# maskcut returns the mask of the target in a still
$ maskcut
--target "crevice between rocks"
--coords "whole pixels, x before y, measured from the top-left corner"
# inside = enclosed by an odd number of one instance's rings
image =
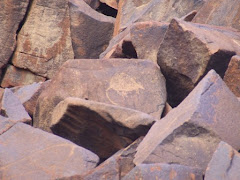
[[[115,9],[109,6],[105,3],[101,3],[100,1],[100,4],[96,10],[97,11],[100,13],[101,13],[107,16],[112,16],[110,17],[116,18],[118,11]]]

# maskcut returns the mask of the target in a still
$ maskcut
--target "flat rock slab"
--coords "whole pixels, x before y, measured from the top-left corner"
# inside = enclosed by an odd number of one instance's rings
[[[174,164],[163,164],[157,163],[155,164],[141,164],[137,166],[126,175],[122,180],[127,180],[144,179],[155,179],[174,180],[203,180],[203,174],[202,170],[185,166]]]
[[[18,123],[11,128],[0,136],[0,160],[0,178],[3,179],[34,179],[34,180],[51,179],[70,176],[77,174],[85,173],[95,167],[99,160],[99,158],[93,153],[68,141],[54,135],[50,134],[38,129],[32,128],[31,126],[20,123]]]
[[[239,130],[240,123],[239,119],[240,115],[239,109],[240,107],[240,103],[233,93],[229,90],[221,78],[216,74],[214,70],[211,70],[181,104],[177,107],[173,109],[162,119],[154,124],[138,147],[137,150],[134,161],[135,164],[148,163],[174,163],[199,168],[205,170],[210,160],[220,141],[222,140],[228,143],[237,149],[240,149],[240,128]]]
[[[107,59],[109,60],[101,59],[82,59],[78,60],[70,60],[63,65],[60,70],[46,90],[42,92],[38,100],[38,102],[34,116],[34,126],[45,130],[50,131],[51,115],[54,108],[58,103],[68,97],[77,97],[94,101],[115,105],[137,110],[151,115],[157,119],[160,119],[166,100],[166,95],[165,80],[158,66],[151,61],[138,59]]]
[[[48,78],[52,78],[55,74],[60,66],[66,61],[70,59],[74,58],[70,33],[70,20],[68,2],[67,0],[57,0],[59,1],[51,0],[35,0],[33,2],[27,19],[18,35],[17,48],[14,54],[12,62],[17,67],[29,70],[35,74],[43,76]]]
[[[219,27],[207,25],[202,25],[175,19],[173,19],[170,24],[163,41],[159,49],[157,60],[160,67],[167,81],[168,95],[168,99],[171,106],[177,106],[191,91],[201,79],[209,70],[213,69],[223,78],[225,72],[228,66],[228,64],[232,56],[236,54],[240,54],[240,32],[231,28]]]
[[[220,142],[218,147],[216,151],[215,151],[211,160],[206,171],[205,176],[205,180],[236,180],[240,179],[240,170],[239,172],[240,166],[240,154],[228,144],[222,141],[223,142]]]
[[[114,25],[115,19],[111,17],[106,16],[95,11],[87,5],[84,1],[74,0],[70,0],[69,3],[71,23],[71,35],[74,53],[74,59],[93,58],[98,58],[101,53],[106,49],[113,34]]]

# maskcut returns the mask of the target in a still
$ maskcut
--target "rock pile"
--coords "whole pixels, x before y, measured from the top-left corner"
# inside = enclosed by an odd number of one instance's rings
[[[11,0],[0,2],[0,110],[0,180],[32,179],[37,180],[49,179],[74,180],[130,180],[134,179],[193,180],[240,180],[240,66],[240,0],[85,0]]]

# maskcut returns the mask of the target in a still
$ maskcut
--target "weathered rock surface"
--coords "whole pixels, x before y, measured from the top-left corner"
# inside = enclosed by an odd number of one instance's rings
[[[231,146],[224,142],[220,142],[220,143],[217,149],[214,153],[212,158],[209,164],[205,174],[205,180],[236,180],[240,179],[240,170],[239,172],[240,166],[240,154],[234,149]]]
[[[88,4],[91,8],[95,10],[99,7],[100,3],[100,1],[98,0],[83,0],[84,2]]]
[[[240,54],[240,35],[239,31],[232,29],[191,23],[180,20],[173,19],[170,24],[163,41],[159,49],[158,56],[158,63],[162,71],[166,78],[168,94],[168,98],[170,105],[175,106],[179,104],[210,69],[215,69],[218,74],[223,77],[232,56],[236,54]]]
[[[240,56],[233,56],[231,59],[227,69],[224,76],[224,80],[227,85],[234,94],[238,97],[240,97],[240,65]]]
[[[74,0],[70,0],[69,3],[70,10],[71,26],[71,35],[73,47],[74,55],[75,58],[98,58],[101,53],[106,49],[113,34],[114,22],[114,18],[106,16],[95,11],[87,5],[84,1]]]
[[[18,86],[22,86],[34,83],[35,82],[42,82],[46,80],[46,78],[39,76],[38,76],[34,74],[29,71],[22,69],[17,68],[11,65],[8,65],[6,72],[4,75],[3,79],[1,83],[1,87],[7,88],[12,87]]]
[[[166,31],[168,27],[168,23],[164,23],[148,21],[149,22],[143,22],[135,23],[129,27],[123,32],[116,36],[111,40],[109,45],[107,49],[100,56],[100,58],[132,58],[147,59],[151,60],[156,63],[157,61],[157,54],[161,43],[164,37]]]
[[[4,133],[14,125],[17,123],[17,122],[13,120],[14,121],[7,119],[9,118],[0,115],[0,135]]]
[[[147,179],[155,179],[174,180],[203,180],[203,172],[199,169],[189,167],[175,164],[163,164],[157,163],[155,164],[141,164],[137,166],[126,175],[123,179],[124,180]]]
[[[239,127],[240,123],[239,118],[240,114],[239,110],[240,104],[238,100],[234,95],[227,87],[221,78],[216,74],[214,70],[211,70],[182,103],[178,107],[171,110],[167,116],[154,124],[138,147],[137,150],[134,161],[135,164],[148,163],[173,163],[180,164],[192,167],[196,167],[205,170],[210,160],[220,141],[222,140],[228,143],[237,149],[240,149],[240,143],[239,139],[240,131]]]
[[[29,0],[9,0],[7,1],[0,1],[0,53],[0,76],[2,73],[2,69],[8,62],[13,53],[16,46],[16,34],[19,29],[21,25],[20,25],[23,20],[26,13],[29,2]]]
[[[93,153],[68,141],[56,136],[24,124],[18,123],[11,128],[0,136],[0,152],[0,178],[3,179],[34,179],[34,180],[51,179],[70,176],[77,174],[85,173],[95,167],[99,160],[99,158]]]
[[[239,30],[240,30],[240,25],[239,20],[240,22],[240,1],[238,0],[207,0],[207,1],[204,5],[199,11],[195,17],[194,16],[193,22],[204,24],[208,24],[220,26],[227,26],[235,28]]]
[[[128,1],[124,0],[120,0],[119,5],[119,9],[116,22],[114,31],[114,35],[116,35],[133,23],[136,22],[140,22],[152,20],[153,21],[165,22],[169,22],[172,18],[180,18],[186,15],[194,10],[198,10],[204,5],[205,1],[203,0],[171,0],[173,1],[165,0],[145,0],[141,1],[131,0]]]
[[[98,102],[86,100],[78,98],[69,97],[67,98],[56,106],[53,112],[52,117],[50,124],[50,127],[53,133],[60,136],[68,139],[82,147],[86,148],[95,153],[101,158],[107,158],[119,150],[125,147],[131,143],[139,137],[145,135],[156,120],[149,115],[141,112],[130,109]]]
[[[102,59],[98,60],[94,59],[81,59],[79,60],[70,60],[64,64],[59,72],[48,87],[48,89],[42,92],[38,100],[38,102],[34,116],[34,126],[45,130],[50,131],[51,115],[54,108],[58,103],[68,97],[77,97],[94,101],[120,106],[137,110],[151,115],[158,119],[160,119],[166,100],[165,80],[160,71],[158,66],[151,61],[138,59],[107,59],[109,60]]]
[[[13,58],[13,62],[14,66],[32,71],[35,74],[43,76],[48,78],[52,78],[55,74],[59,67],[64,62],[74,57],[71,40],[70,33],[70,21],[68,4],[68,0],[51,0],[45,1],[39,0],[35,0],[32,5],[27,19],[18,35],[17,48],[14,54]]]

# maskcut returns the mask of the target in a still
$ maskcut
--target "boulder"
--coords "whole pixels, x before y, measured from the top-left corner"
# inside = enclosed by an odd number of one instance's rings
[[[236,180],[240,179],[240,170],[239,172],[240,166],[240,154],[228,144],[222,141],[222,142],[219,143],[218,147],[214,153],[212,158],[207,168],[205,175],[205,180]]]
[[[35,0],[32,4],[27,19],[18,35],[17,48],[13,56],[13,60],[12,61],[15,66],[20,68],[27,69],[36,74],[44,77],[51,78],[54,76],[60,66],[66,61],[74,57],[70,33],[70,21],[68,4],[68,0]]]
[[[157,56],[158,50],[163,39],[166,31],[168,27],[168,23],[155,22],[151,21],[146,21],[148,22],[143,22],[135,23],[119,34],[112,39],[108,47],[100,56],[100,58],[132,58],[147,59],[151,60],[156,63],[157,63]]]
[[[157,59],[158,63],[161,68],[162,72],[166,78],[168,94],[168,99],[171,106],[175,107],[183,100],[209,70],[214,69],[223,78],[225,72],[232,56],[236,54],[240,54],[240,32],[234,29],[205,25],[195,24],[190,22],[186,22],[182,20],[173,19],[170,24],[163,41],[159,49]]]
[[[114,18],[106,16],[95,11],[87,5],[84,1],[74,0],[70,0],[69,3],[70,10],[71,26],[71,35],[74,54],[74,58],[98,58],[101,53],[106,49],[113,34],[114,22]]]
[[[0,53],[0,77],[2,73],[2,68],[7,64],[11,57],[15,49],[16,45],[16,37],[18,32],[22,25],[22,23],[27,12],[27,9],[29,5],[29,0],[10,0],[6,1],[0,1]]]
[[[75,175],[85,173],[92,169],[98,164],[99,158],[93,153],[66,140],[56,136],[22,123],[18,123],[0,136],[0,160],[0,179],[32,179],[36,180],[49,179],[53,179],[60,178],[66,176],[66,177]]]
[[[207,1],[204,5],[198,12],[194,18],[192,22],[204,24],[209,24],[219,26],[227,26],[235,28],[239,30],[240,30],[240,22],[239,24],[240,18],[240,0],[207,0]]]
[[[22,69],[14,67],[15,66],[9,65],[8,64],[6,71],[4,75],[1,83],[1,87],[7,88],[12,87],[18,86],[22,86],[31,84],[35,82],[42,82],[46,80],[46,78],[39,76],[36,75],[27,70]]]
[[[160,119],[166,100],[165,80],[163,76],[160,72],[159,67],[151,61],[138,59],[83,59],[77,60],[68,60],[62,67],[47,89],[42,92],[39,98],[34,116],[34,126],[50,132],[51,115],[54,108],[58,103],[68,97],[78,97],[84,99],[115,105],[137,110],[151,115],[157,119]]]
[[[141,164],[137,166],[126,175],[122,180],[129,180],[142,179],[146,180],[157,179],[170,180],[174,179],[179,180],[203,180],[203,174],[202,170],[195,168],[180,165],[174,164],[163,164],[157,163],[155,164]]]
[[[231,59],[227,69],[224,76],[224,80],[227,85],[234,94],[238,97],[240,97],[240,66],[239,68],[240,60],[240,56],[233,56]]]
[[[0,135],[4,133],[8,130],[14,125],[18,122],[7,119],[9,118],[0,115]]]
[[[70,140],[75,143],[97,154],[101,158],[106,159],[119,150],[125,147],[131,143],[139,137],[145,135],[155,121],[155,119],[149,115],[141,112],[130,109],[98,102],[76,98],[71,97],[67,98],[56,106],[52,114],[52,118],[50,124],[51,131],[55,134]]]
[[[229,90],[219,75],[216,74],[214,70],[211,70],[180,105],[172,110],[162,119],[154,124],[138,147],[134,162],[137,166],[142,163],[174,163],[198,168],[205,170],[210,160],[220,141],[222,140],[228,143],[237,149],[240,149],[240,128],[239,130],[240,123],[239,119],[240,115],[239,109],[240,107],[240,103],[233,93]]]

